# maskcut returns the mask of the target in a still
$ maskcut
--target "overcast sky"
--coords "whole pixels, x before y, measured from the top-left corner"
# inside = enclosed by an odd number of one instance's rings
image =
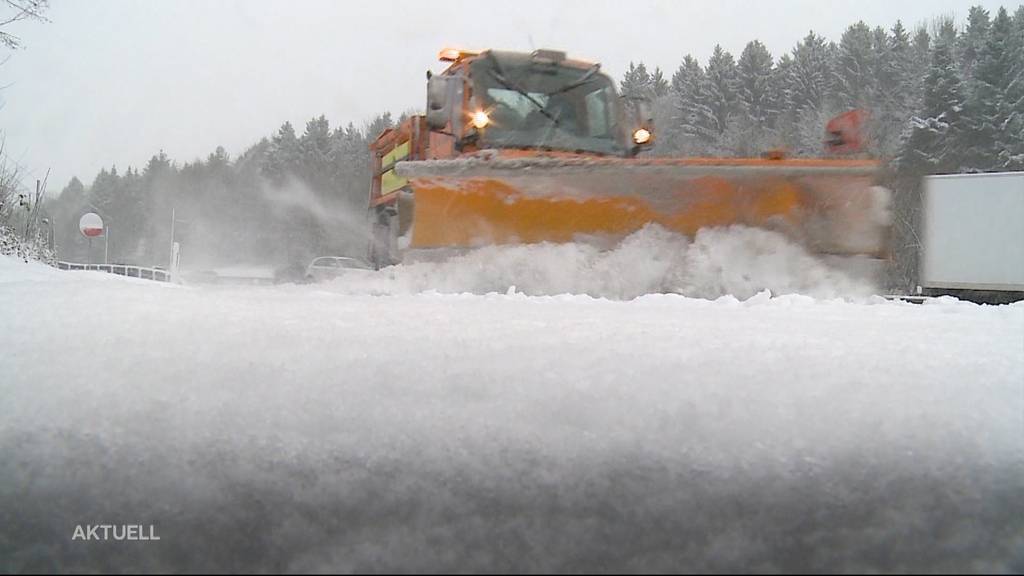
[[[49,191],[58,192],[74,174],[88,185],[102,166],[141,166],[161,148],[178,162],[203,157],[222,144],[233,157],[289,119],[300,133],[308,118],[325,113],[333,125],[363,122],[379,112],[423,108],[425,71],[441,69],[435,55],[444,45],[525,50],[544,47],[566,50],[570,55],[602,62],[604,70],[618,78],[631,60],[661,66],[669,76],[687,52],[705,62],[716,42],[737,55],[751,38],[763,41],[777,58],[811,30],[837,41],[845,27],[858,20],[888,28],[899,18],[910,28],[944,14],[963,20],[970,5],[981,3],[994,12],[1001,3],[978,0],[743,1],[461,0],[424,1],[146,0],[52,0],[48,23],[19,23],[7,29],[21,36],[26,48],[14,52],[0,70],[1,124],[10,154],[36,177],[51,169]]]

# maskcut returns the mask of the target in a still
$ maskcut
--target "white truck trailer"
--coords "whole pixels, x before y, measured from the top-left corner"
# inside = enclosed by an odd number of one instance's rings
[[[925,178],[919,278],[919,292],[924,295],[952,295],[971,300],[994,303],[1024,300],[1024,172],[1003,173],[966,174],[931,176]]]

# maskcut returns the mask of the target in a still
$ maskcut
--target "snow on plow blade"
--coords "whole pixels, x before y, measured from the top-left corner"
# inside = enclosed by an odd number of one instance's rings
[[[409,180],[414,202],[410,248],[474,247],[492,244],[566,242],[589,238],[621,239],[651,222],[690,237],[700,228],[740,224],[778,230],[820,254],[887,256],[891,222],[889,191],[873,185],[878,168],[874,161],[849,160],[669,159],[569,158],[528,157],[520,158],[475,158],[401,162],[395,167],[398,175]]]

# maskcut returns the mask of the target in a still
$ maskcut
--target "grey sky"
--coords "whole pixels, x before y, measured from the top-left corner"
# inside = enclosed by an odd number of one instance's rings
[[[58,192],[74,174],[89,184],[101,166],[139,166],[161,148],[178,162],[203,157],[221,144],[234,156],[288,119],[301,131],[308,118],[325,113],[334,127],[351,121],[360,124],[378,112],[422,108],[425,69],[439,70],[436,52],[445,45],[515,49],[562,48],[572,55],[603,62],[604,70],[617,78],[632,59],[661,67],[670,75],[687,52],[705,61],[716,42],[737,55],[749,39],[761,39],[776,57],[787,51],[811,29],[836,41],[847,25],[859,20],[888,27],[900,18],[909,29],[942,14],[964,19],[970,5],[980,3],[994,12],[1000,2],[939,0],[832,2],[799,0],[760,2],[489,0],[398,1],[382,2],[223,0],[52,0],[51,23],[18,23],[10,29],[21,36],[27,48],[16,52],[0,70],[3,106],[0,116],[9,151],[31,174],[40,176],[51,167],[50,192]]]

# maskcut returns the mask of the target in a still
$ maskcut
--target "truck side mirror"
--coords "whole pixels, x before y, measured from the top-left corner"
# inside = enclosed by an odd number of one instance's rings
[[[825,148],[827,152],[834,155],[853,154],[860,153],[865,149],[866,139],[865,132],[869,113],[860,109],[854,109],[833,118],[827,123],[826,130]]]
[[[440,76],[432,76],[428,79],[427,88],[427,99],[426,120],[431,129],[443,129],[448,123],[451,116],[451,110],[449,94],[449,85],[450,77]]]

